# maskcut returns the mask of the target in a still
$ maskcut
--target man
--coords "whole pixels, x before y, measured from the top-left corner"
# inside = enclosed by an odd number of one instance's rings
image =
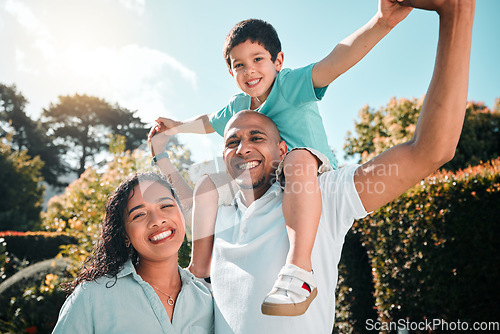
[[[471,35],[474,12],[474,0],[396,0],[402,5],[436,11],[440,18],[440,32],[434,72],[413,137],[409,142],[394,147],[361,166],[353,165],[319,175],[323,209],[312,257],[312,261],[319,293],[305,314],[297,317],[274,317],[261,315],[261,303],[285,259],[289,245],[281,205],[282,189],[274,180],[277,162],[282,160],[287,151],[286,144],[280,140],[278,131],[272,122],[261,114],[249,111],[237,113],[226,126],[224,157],[227,170],[236,181],[240,190],[232,205],[219,207],[216,226],[211,275],[215,307],[215,324],[217,333],[332,333],[335,303],[334,294],[338,275],[337,268],[345,235],[355,219],[361,218],[391,201],[452,158],[459,139],[464,118],[467,93]],[[164,173],[172,173],[169,159],[159,159],[158,164]],[[395,63],[404,65],[404,55],[395,55]],[[161,150],[164,146],[154,144]]]

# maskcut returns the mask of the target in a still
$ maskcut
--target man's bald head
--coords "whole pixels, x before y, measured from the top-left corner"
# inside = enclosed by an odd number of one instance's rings
[[[276,125],[271,118],[266,115],[256,111],[250,110],[244,110],[237,113],[230,119],[226,125],[224,133],[224,138],[230,129],[249,118],[258,118],[262,125],[266,125],[269,130],[269,135],[278,142],[282,141],[280,136],[279,131]]]

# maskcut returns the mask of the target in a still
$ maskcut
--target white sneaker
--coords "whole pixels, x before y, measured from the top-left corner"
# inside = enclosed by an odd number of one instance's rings
[[[317,294],[317,285],[314,279],[312,271],[308,272],[292,264],[286,264],[281,270],[271,292],[267,295],[262,304],[261,309],[262,313],[266,315],[283,316],[297,316],[305,313],[311,303]]]

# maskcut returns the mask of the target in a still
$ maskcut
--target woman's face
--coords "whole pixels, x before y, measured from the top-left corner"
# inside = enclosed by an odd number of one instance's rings
[[[178,251],[184,239],[185,233],[185,223],[183,215],[179,207],[170,190],[160,183],[151,181],[142,181],[134,189],[133,194],[130,198],[124,214],[125,231],[127,236],[138,253],[141,262],[148,261],[158,262],[157,261],[173,260],[177,262],[178,256]]]

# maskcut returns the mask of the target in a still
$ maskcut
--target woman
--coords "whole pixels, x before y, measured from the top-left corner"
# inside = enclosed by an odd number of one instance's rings
[[[187,271],[178,267],[178,251],[184,239],[185,233],[185,223],[178,199],[168,181],[158,174],[152,173],[135,174],[121,184],[110,198],[106,206],[106,215],[99,240],[93,253],[78,276],[69,286],[69,290],[74,290],[63,305],[53,333],[213,333],[213,307],[211,292],[200,283]]]

